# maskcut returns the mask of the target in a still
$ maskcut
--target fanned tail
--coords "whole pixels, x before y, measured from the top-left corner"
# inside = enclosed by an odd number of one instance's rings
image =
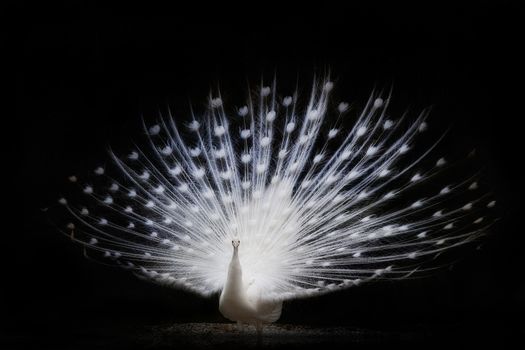
[[[450,180],[445,175],[452,168],[443,156],[434,157],[440,137],[428,146],[419,146],[415,141],[428,129],[426,109],[410,123],[407,114],[396,120],[388,114],[391,95],[373,92],[351,128],[345,129],[353,109],[346,102],[332,103],[330,96],[334,84],[328,79],[316,81],[304,108],[299,102],[298,93],[280,99],[276,93],[276,82],[249,96],[246,106],[226,109],[220,95],[209,97],[209,107],[202,117],[193,116],[182,131],[170,114],[151,127],[144,125],[147,141],[124,156],[111,151],[112,167],[96,167],[93,179],[84,182],[75,176],[69,178],[83,198],[76,204],[68,197],[59,200],[73,218],[64,231],[72,240],[83,245],[90,256],[117,264],[153,281],[207,295],[222,290],[231,253],[231,238],[236,237],[242,241],[240,256],[245,281],[255,283],[259,292],[270,298],[285,299],[311,295],[356,285],[378,278],[407,278],[435,268],[437,255],[474,241],[486,234],[494,220],[488,211],[496,202],[481,190],[477,176],[464,176]],[[329,128],[326,118],[335,123]]]

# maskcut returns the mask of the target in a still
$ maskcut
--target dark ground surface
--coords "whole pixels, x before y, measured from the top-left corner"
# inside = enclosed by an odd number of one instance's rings
[[[152,349],[230,349],[263,348],[276,349],[280,348],[297,349],[311,348],[320,349],[327,347],[332,349],[347,348],[358,349],[367,348],[380,349],[401,347],[405,349],[417,348],[430,349],[481,348],[520,349],[523,344],[523,334],[519,335],[515,330],[488,325],[475,328],[453,326],[442,328],[423,328],[407,330],[384,331],[358,328],[346,326],[318,327],[290,324],[273,324],[265,327],[262,337],[258,338],[254,326],[244,326],[240,329],[237,325],[226,323],[186,323],[141,325],[125,323],[121,324],[97,324],[69,331],[65,328],[43,329],[12,334],[1,339],[2,349]]]

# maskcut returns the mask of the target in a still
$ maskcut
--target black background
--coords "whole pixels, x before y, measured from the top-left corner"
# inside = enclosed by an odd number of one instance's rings
[[[455,330],[443,336],[453,341],[507,343],[523,330],[522,314],[525,309],[525,287],[523,281],[523,233],[518,224],[522,209],[517,192],[522,185],[519,169],[523,160],[521,145],[522,96],[518,93],[518,26],[516,8],[510,3],[463,5],[347,5],[342,2],[321,7],[289,6],[259,2],[229,7],[198,4],[192,8],[175,4],[162,8],[96,5],[92,2],[70,1],[40,8],[27,6],[23,11],[22,59],[18,62],[17,141],[14,148],[17,174],[20,226],[3,234],[9,237],[4,249],[14,254],[5,268],[13,274],[8,284],[12,294],[1,301],[8,307],[6,330],[37,345],[42,334],[67,334],[96,325],[116,326],[121,323],[153,324],[165,322],[224,322],[217,309],[218,298],[206,299],[142,282],[121,271],[84,261],[80,250],[56,232],[40,209],[55,203],[69,174],[91,170],[106,154],[108,144],[129,144],[140,131],[140,117],[152,118],[169,103],[179,117],[188,111],[189,98],[195,105],[204,104],[209,89],[219,85],[226,96],[242,95],[248,81],[258,83],[262,75],[269,80],[275,74],[289,94],[297,81],[310,81],[314,72],[321,75],[329,68],[338,83],[338,94],[349,100],[364,101],[374,86],[394,86],[394,98],[400,111],[405,107],[419,109],[433,104],[437,123],[455,126],[452,141],[476,147],[486,167],[485,180],[494,190],[503,219],[482,251],[470,254],[451,271],[445,271],[426,279],[368,285],[324,297],[286,303],[280,323],[347,325],[371,329],[406,329]]]

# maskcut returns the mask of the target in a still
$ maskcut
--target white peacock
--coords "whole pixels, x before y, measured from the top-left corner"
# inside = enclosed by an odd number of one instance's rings
[[[226,109],[220,96],[209,99],[209,107],[199,118],[194,115],[182,131],[170,115],[147,129],[147,143],[123,156],[110,152],[115,168],[112,177],[104,166],[95,169],[93,179],[82,181],[76,176],[69,177],[83,196],[78,205],[66,197],[58,199],[74,218],[64,232],[94,256],[106,259],[152,281],[208,296],[220,293],[219,311],[229,320],[261,326],[280,318],[282,301],[339,290],[377,279],[398,279],[419,275],[434,268],[433,259],[443,252],[476,240],[485,234],[493,221],[488,219],[487,211],[496,204],[487,193],[478,194],[478,182],[472,177],[441,184],[435,178],[449,165],[443,157],[430,158],[437,142],[412,155],[416,137],[427,129],[426,110],[410,123],[404,122],[405,116],[394,121],[387,112],[390,97],[373,92],[350,129],[342,127],[351,109],[346,102],[333,103],[330,97],[334,84],[328,78],[316,82],[302,106],[297,95],[279,98],[274,86],[261,88],[249,97],[246,106]]]

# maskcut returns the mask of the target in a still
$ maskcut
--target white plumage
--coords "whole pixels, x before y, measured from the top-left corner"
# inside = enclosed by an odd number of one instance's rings
[[[412,156],[416,137],[427,130],[426,110],[408,125],[402,119],[392,119],[387,112],[390,97],[373,93],[350,130],[340,127],[352,108],[347,102],[331,102],[330,95],[334,84],[327,79],[315,84],[305,104],[298,103],[298,95],[278,97],[274,87],[263,87],[249,98],[245,106],[227,107],[220,96],[209,97],[209,107],[201,118],[194,116],[182,131],[170,116],[147,128],[148,143],[121,156],[110,152],[117,171],[112,173],[102,166],[95,167],[93,179],[86,181],[77,175],[69,178],[83,196],[78,205],[65,198],[59,200],[78,222],[68,224],[68,235],[91,251],[90,256],[102,257],[155,282],[186,289],[204,296],[222,291],[219,310],[230,320],[259,324],[278,320],[283,300],[338,290],[380,278],[404,278],[434,267],[426,264],[444,251],[472,241],[486,233],[491,221],[483,218],[495,202],[478,193],[478,183],[472,179],[457,179],[452,183],[424,185],[447,165],[445,158],[437,157],[425,168],[435,144]],[[415,197],[413,189],[419,187],[420,197]]]

